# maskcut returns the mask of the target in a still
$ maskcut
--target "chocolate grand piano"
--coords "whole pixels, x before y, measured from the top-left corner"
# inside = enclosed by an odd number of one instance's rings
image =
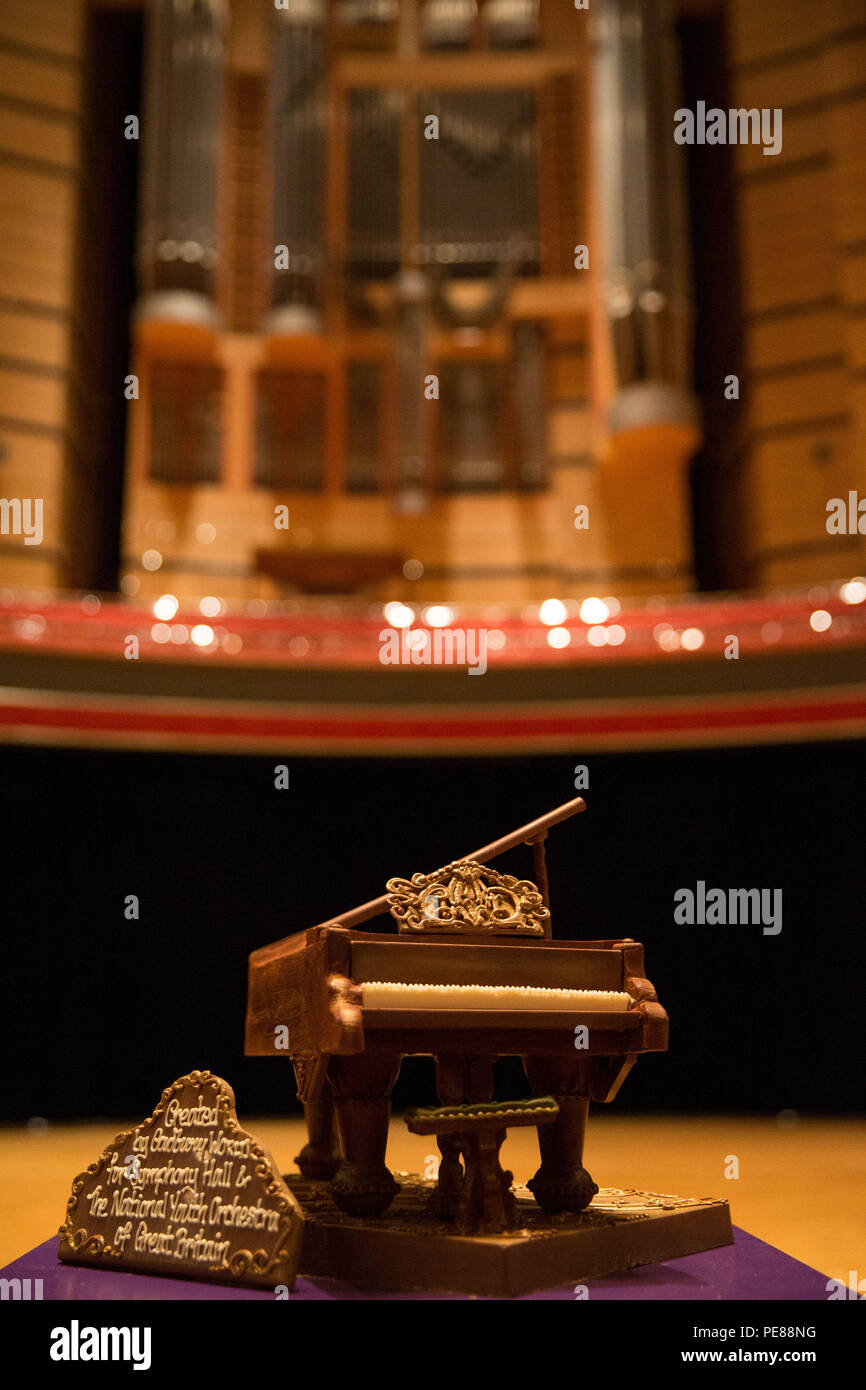
[[[437,1093],[442,1106],[490,1100],[495,1059],[502,1056],[521,1056],[533,1096],[554,1096],[560,1110],[555,1122],[537,1128],[542,1163],[528,1187],[545,1212],[583,1211],[598,1189],[581,1163],[589,1100],[610,1102],[639,1054],[667,1049],[668,1019],[644,973],[643,946],[629,939],[571,941],[552,939],[544,849],[547,830],[586,808],[580,797],[434,873],[389,881],[386,895],[254,952],[250,957],[246,1052],[255,1056],[291,1056],[310,1136],[297,1161],[305,1179],[329,1179],[336,1205],[353,1216],[375,1217],[385,1211],[399,1189],[385,1162],[391,1091],[404,1055],[434,1056]],[[458,1205],[463,1176],[454,1136],[441,1134],[438,1185],[431,1199],[435,1215],[452,1217]],[[535,884],[484,867],[488,861],[522,843],[533,846]],[[389,910],[398,923],[397,935],[359,931],[356,927]],[[334,1108],[339,1128],[339,1150],[334,1129]]]

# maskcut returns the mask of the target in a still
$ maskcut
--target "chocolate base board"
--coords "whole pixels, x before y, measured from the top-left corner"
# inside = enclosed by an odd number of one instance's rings
[[[397,1172],[395,1176],[403,1189],[382,1218],[366,1220],[341,1214],[330,1199],[325,1182],[311,1182],[292,1174],[284,1178],[305,1213],[300,1273],[313,1277],[329,1277],[380,1288],[445,1290],[498,1297],[514,1296],[664,1261],[729,1244],[733,1241],[728,1203],[722,1200],[685,1198],[620,1189],[602,1189],[586,1213],[551,1216],[540,1211],[526,1188],[514,1185],[522,1226],[505,1236],[459,1236],[450,1224],[425,1216],[425,1204],[435,1184],[415,1174]]]

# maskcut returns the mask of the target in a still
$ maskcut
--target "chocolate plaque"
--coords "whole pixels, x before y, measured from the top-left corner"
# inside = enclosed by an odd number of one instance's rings
[[[299,1204],[282,1180],[269,1153],[238,1122],[232,1088],[209,1071],[194,1071],[166,1089],[151,1117],[115,1138],[96,1162],[74,1180],[59,1245],[60,1260],[151,1273],[270,1287],[295,1284],[304,1219]]]

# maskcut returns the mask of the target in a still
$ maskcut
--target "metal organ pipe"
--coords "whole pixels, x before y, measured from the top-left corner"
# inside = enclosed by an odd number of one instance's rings
[[[428,504],[426,406],[423,388],[427,359],[430,322],[429,289],[426,278],[420,270],[409,269],[401,272],[396,281],[397,315],[396,346],[397,402],[397,482],[395,502],[398,509],[409,514],[422,513]]]
[[[214,283],[218,258],[217,239],[218,168],[223,102],[223,69],[227,0],[150,0],[147,23],[145,95],[142,124],[141,206],[137,257],[140,297],[136,310],[137,319],[168,319],[209,324],[215,322]]]
[[[538,41],[539,0],[486,0],[482,13],[482,21],[491,47],[507,48],[529,46]]]
[[[604,290],[617,376],[617,391],[609,411],[612,431],[668,422],[695,423],[696,405],[689,387],[691,360],[691,299],[681,152],[673,140],[673,111],[678,107],[676,58],[669,0],[597,0],[594,33],[595,141],[605,273]]]
[[[321,327],[320,310],[324,264],[324,219],[326,7],[323,0],[293,0],[289,8],[273,11],[272,80],[273,235],[274,247],[287,247],[288,265],[275,261],[272,289],[272,308],[267,327],[272,334],[311,331]]]
[[[465,47],[469,44],[478,9],[477,0],[425,0],[422,10],[421,25],[424,46],[429,49]]]

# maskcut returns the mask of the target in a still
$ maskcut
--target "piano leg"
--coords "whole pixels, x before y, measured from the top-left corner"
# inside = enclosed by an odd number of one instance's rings
[[[342,1145],[343,1158],[329,1188],[337,1207],[348,1214],[363,1217],[379,1216],[389,1207],[400,1188],[385,1164],[390,1108],[390,1092],[399,1071],[401,1059],[399,1055],[360,1054],[332,1057],[328,1069],[328,1079],[334,1093]]]
[[[494,1080],[493,1059],[488,1057],[446,1056],[436,1057],[436,1090],[440,1105],[449,1105],[489,1101],[492,1097]],[[460,1159],[460,1145],[458,1136],[450,1133],[437,1136],[437,1143],[442,1157],[439,1165],[437,1186],[429,1199],[428,1210],[436,1219],[449,1220],[458,1215],[463,1195],[464,1174]]]
[[[538,1128],[541,1166],[527,1185],[541,1208],[550,1213],[565,1211],[580,1212],[589,1205],[598,1188],[582,1164],[583,1148],[589,1101],[589,1065],[587,1061],[553,1057],[524,1057],[524,1066],[534,1096],[553,1095],[560,1108],[558,1120]]]
[[[308,1133],[308,1141],[294,1160],[304,1178],[310,1180],[329,1180],[333,1178],[341,1162],[335,1126],[334,1103],[333,1095],[329,1088],[323,1087],[318,1097],[303,1104]]]

